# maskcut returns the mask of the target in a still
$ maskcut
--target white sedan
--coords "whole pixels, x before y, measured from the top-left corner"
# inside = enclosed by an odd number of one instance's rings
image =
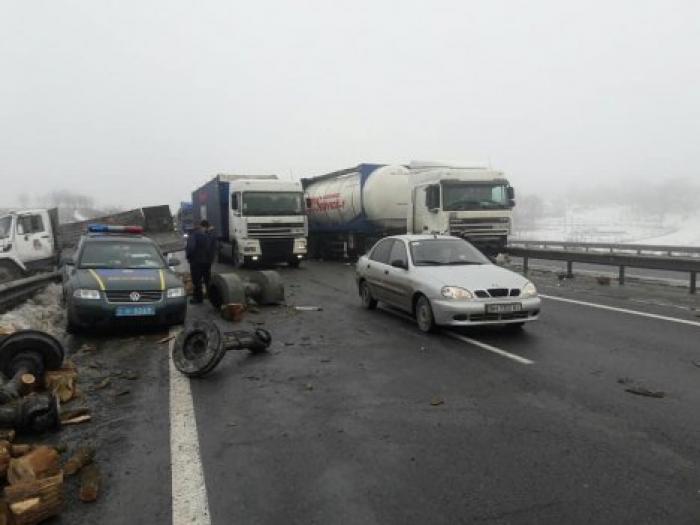
[[[356,268],[358,286],[363,306],[368,309],[374,309],[379,301],[413,314],[421,331],[430,332],[438,325],[463,326],[501,324],[516,328],[522,327],[524,323],[539,319],[541,302],[534,284],[521,275],[494,264],[469,243],[461,238],[435,235],[399,235],[385,238],[377,242],[370,251],[359,259]]]

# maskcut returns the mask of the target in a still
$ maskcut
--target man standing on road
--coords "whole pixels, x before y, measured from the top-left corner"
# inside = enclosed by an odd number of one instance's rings
[[[210,225],[207,220],[202,220],[199,226],[188,237],[186,249],[186,256],[189,263],[193,287],[193,297],[190,302],[193,304],[198,304],[203,302],[203,283],[208,289],[210,281],[211,268],[216,252],[216,240],[213,229]]]

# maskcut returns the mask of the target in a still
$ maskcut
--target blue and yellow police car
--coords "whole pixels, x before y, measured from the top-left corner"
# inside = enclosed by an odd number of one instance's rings
[[[87,234],[81,238],[74,256],[64,260],[63,277],[63,295],[67,312],[67,332],[73,333],[86,328],[115,324],[144,323],[168,325],[184,323],[187,310],[187,299],[182,281],[168,265],[176,266],[180,262],[175,260],[166,261],[157,244],[143,234],[143,229],[138,226],[119,226],[94,224],[89,226]]]

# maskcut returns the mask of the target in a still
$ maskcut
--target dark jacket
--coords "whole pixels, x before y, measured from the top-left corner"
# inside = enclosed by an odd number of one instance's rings
[[[191,232],[187,240],[186,253],[187,260],[191,263],[204,264],[212,264],[215,258],[217,247],[217,242],[213,230],[206,231],[201,228],[198,228]]]

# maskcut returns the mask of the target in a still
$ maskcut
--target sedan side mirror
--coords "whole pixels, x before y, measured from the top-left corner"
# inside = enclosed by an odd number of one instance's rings
[[[391,262],[391,266],[394,267],[406,270],[408,269],[408,266],[406,262],[402,260],[398,259]]]

